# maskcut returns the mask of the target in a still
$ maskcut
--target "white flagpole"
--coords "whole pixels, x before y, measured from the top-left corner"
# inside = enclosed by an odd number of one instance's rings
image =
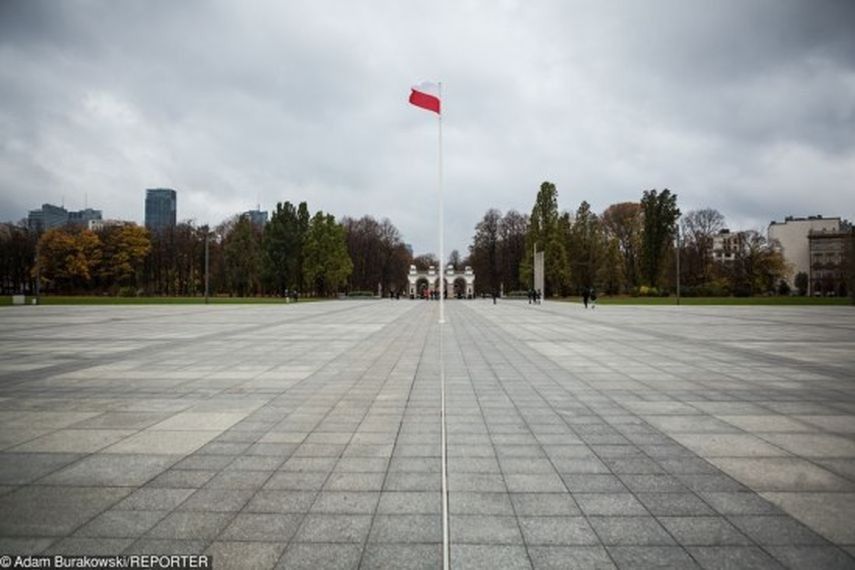
[[[440,268],[439,293],[440,311],[439,324],[445,323],[444,314],[445,270],[444,249],[443,206],[442,161],[442,108],[440,108],[440,113],[438,113],[438,195],[439,212],[438,214],[439,236],[439,264]],[[442,83],[439,81],[438,86],[440,104],[442,107]]]

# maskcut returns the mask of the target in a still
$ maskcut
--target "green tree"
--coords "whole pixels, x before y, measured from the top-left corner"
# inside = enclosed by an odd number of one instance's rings
[[[599,269],[598,280],[606,293],[611,295],[620,294],[625,279],[622,270],[624,265],[621,253],[619,240],[615,238],[607,238],[605,244],[604,259]]]
[[[655,190],[644,191],[641,203],[643,214],[642,249],[642,277],[646,284],[655,287],[659,286],[662,275],[666,257],[671,250],[681,210],[677,206],[677,196],[666,189],[659,193]]]
[[[500,222],[500,280],[503,284],[506,292],[522,289],[527,289],[531,286],[521,282],[520,275],[520,266],[525,256],[526,250],[525,243],[529,222],[528,217],[514,210],[509,210]]]
[[[344,227],[337,223],[334,217],[319,211],[311,219],[307,234],[304,252],[304,266],[305,290],[310,290],[321,296],[325,296],[336,291],[345,284],[353,268],[353,264],[348,254]]]
[[[521,278],[528,284],[532,283],[533,269],[533,247],[537,247],[538,251],[544,251],[544,275],[545,296],[550,296],[561,292],[567,281],[568,273],[567,252],[559,225],[559,214],[557,200],[557,191],[555,185],[545,180],[541,185],[529,221],[529,227],[526,239],[526,252],[524,260],[520,267]]]
[[[809,275],[805,272],[800,272],[795,275],[794,284],[800,296],[806,296],[809,284]]]
[[[577,210],[575,218],[569,228],[568,233],[568,255],[572,288],[577,292],[584,288],[595,287],[604,259],[606,246],[602,225],[597,215],[591,212],[589,203],[583,201]]]
[[[610,206],[602,213],[602,220],[607,236],[611,239],[617,240],[622,262],[621,272],[623,276],[623,286],[627,288],[637,288],[640,284],[640,265],[641,239],[643,227],[643,217],[641,204],[637,202],[622,202]]]
[[[261,261],[261,251],[260,240],[253,225],[248,216],[239,216],[231,231],[225,236],[224,245],[224,252],[227,280],[230,291],[242,297],[259,293]]]
[[[298,289],[302,287],[302,277],[303,237],[300,226],[301,222],[297,211],[291,203],[287,202],[277,204],[276,208],[264,229],[262,244],[262,264],[264,280],[271,291],[280,296],[284,296],[289,289]],[[300,203],[300,209],[304,209],[305,203]]]
[[[25,223],[14,224],[10,223],[0,224],[0,289],[4,293],[22,293],[34,291],[34,274],[36,247],[38,236],[35,231],[30,231]]]
[[[304,201],[299,203],[296,216],[296,255],[294,267],[294,287],[298,289],[302,292],[302,285],[305,281],[305,271],[304,267],[305,263],[305,252],[310,226],[310,215],[307,203]]]

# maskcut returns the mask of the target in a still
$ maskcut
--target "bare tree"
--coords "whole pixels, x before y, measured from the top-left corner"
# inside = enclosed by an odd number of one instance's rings
[[[492,208],[487,211],[482,219],[476,226],[472,244],[470,248],[470,257],[473,267],[478,277],[477,281],[479,289],[483,292],[498,293],[499,289],[499,264],[500,228],[502,217],[501,212]]]
[[[458,250],[454,248],[449,255],[448,259],[447,264],[452,266],[456,269],[461,269],[461,257]]]
[[[681,223],[685,255],[684,271],[682,272],[686,279],[687,284],[699,284],[709,282],[711,269],[713,241],[715,235],[721,230],[725,228],[725,218],[719,211],[710,208],[689,211],[682,219]]]

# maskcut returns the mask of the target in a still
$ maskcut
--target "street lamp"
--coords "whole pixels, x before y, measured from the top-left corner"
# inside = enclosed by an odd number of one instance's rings
[[[680,306],[680,269],[681,247],[680,241],[681,239],[680,224],[679,226],[679,222],[676,227],[676,304]]]
[[[209,241],[210,229],[207,223],[205,226],[205,287],[204,285],[205,302],[206,306],[209,302]]]

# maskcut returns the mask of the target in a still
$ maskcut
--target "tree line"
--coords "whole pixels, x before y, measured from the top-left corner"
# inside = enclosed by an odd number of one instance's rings
[[[379,285],[385,291],[404,287],[412,253],[396,227],[387,219],[379,222],[369,216],[339,220],[321,210],[311,215],[305,201],[295,205],[287,201],[277,204],[268,222],[262,226],[254,224],[248,216],[236,216],[213,227],[185,221],[154,233],[133,223],[107,225],[97,231],[71,225],[38,233],[28,228],[25,223],[0,225],[0,286],[4,293],[36,293],[37,280],[42,291],[49,293],[175,296],[199,296],[205,293],[207,249],[207,285],[211,295],[247,296],[262,295],[286,296],[293,295],[329,296],[341,291],[365,290],[376,291]]]
[[[287,201],[278,203],[266,225],[256,225],[246,216],[236,216],[212,227],[185,220],[172,228],[152,233],[134,224],[109,225],[95,232],[71,225],[39,234],[20,224],[0,224],[0,287],[5,294],[35,291],[37,278],[43,290],[52,293],[193,296],[205,293],[207,249],[209,292],[213,295],[332,295],[338,292],[395,292],[405,290],[409,265],[422,270],[441,264],[432,253],[415,256],[391,220],[370,217],[337,219],[321,210],[312,215],[305,201],[295,205]],[[790,292],[785,279],[790,270],[776,245],[768,243],[762,232],[753,230],[731,234],[731,258],[713,259],[713,239],[725,226],[725,216],[710,207],[681,214],[676,195],[667,189],[644,191],[639,200],[616,203],[597,214],[585,200],[573,212],[559,209],[557,188],[551,182],[543,182],[529,214],[489,208],[477,224],[466,257],[454,250],[446,261],[458,269],[471,265],[476,273],[476,293],[524,292],[532,286],[533,251],[545,252],[545,295],[571,296],[591,287],[605,294],[666,295],[674,293],[678,266],[682,294],[702,296],[749,295]],[[850,291],[854,291],[855,251],[850,243],[847,258]],[[796,275],[795,286],[804,295],[807,275]]]
[[[768,242],[760,231],[734,233],[733,259],[723,262],[712,257],[713,239],[725,226],[725,217],[716,210],[708,208],[690,211],[683,216],[677,204],[677,195],[666,189],[644,191],[639,201],[612,204],[598,215],[585,200],[572,212],[559,210],[557,189],[553,183],[543,182],[529,216],[521,215],[513,210],[504,215],[490,208],[476,226],[466,262],[476,269],[476,290],[481,293],[524,291],[532,287],[534,250],[544,252],[544,283],[546,295],[574,296],[591,287],[605,294],[666,295],[674,292],[678,259],[682,294],[703,296],[752,295],[774,292],[785,293],[788,268],[778,248]],[[677,246],[678,225],[682,236]]]

